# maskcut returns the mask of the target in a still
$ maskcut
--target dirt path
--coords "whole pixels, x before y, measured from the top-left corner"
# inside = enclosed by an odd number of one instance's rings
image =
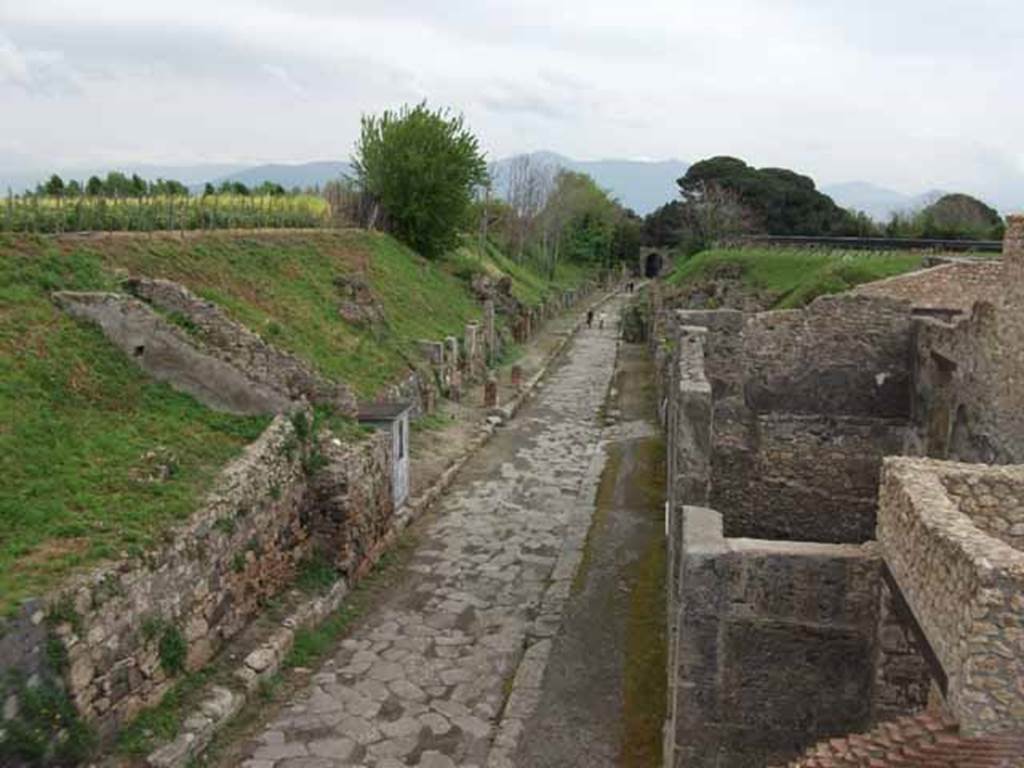
[[[419,543],[408,564],[408,580],[371,610],[312,677],[310,682],[243,746],[238,762],[249,768],[327,768],[331,766],[436,767],[507,765],[507,757],[491,749],[512,703],[506,701],[511,680],[524,659],[532,665],[558,630],[592,515],[597,472],[603,460],[599,441],[606,428],[601,414],[616,360],[617,332],[610,321],[604,329],[582,330],[530,404],[467,464],[432,516],[423,522]],[[617,318],[620,298],[605,307],[608,316]]]
[[[520,768],[600,768],[607,766],[650,768],[661,764],[661,731],[665,702],[664,553],[664,446],[657,427],[653,372],[646,350],[636,345],[622,345],[603,438],[607,459],[601,476],[592,525],[561,630],[552,646],[538,707],[525,726],[513,764]]]

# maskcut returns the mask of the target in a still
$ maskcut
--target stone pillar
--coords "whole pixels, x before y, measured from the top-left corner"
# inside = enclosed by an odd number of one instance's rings
[[[484,392],[484,408],[493,408],[497,406],[498,402],[498,384],[496,379],[493,375],[489,375],[485,383]]]
[[[486,299],[483,305],[483,331],[486,359],[488,365],[492,364],[496,358],[497,352],[495,321],[495,307],[493,299]]]
[[[448,396],[451,401],[458,402],[461,400],[462,385],[462,373],[456,366],[451,372],[449,382],[449,391]]]
[[[442,343],[429,340],[419,340],[418,344],[422,354],[425,356],[432,366],[438,367],[444,365],[444,348]]]
[[[446,364],[454,370],[458,370],[460,364],[459,355],[459,346],[457,338],[453,336],[449,336],[445,338],[446,356]]]
[[[469,379],[474,378],[478,370],[478,325],[475,323],[470,323],[465,326],[464,335],[465,369]]]
[[[511,384],[517,391],[522,388],[523,380],[523,373],[520,365],[514,365],[511,369]]]
[[[1008,302],[1017,306],[1024,305],[1024,215],[1012,215],[1007,218],[1006,230],[1003,249],[1003,258],[1004,282],[1007,292],[1006,297]]]
[[[525,338],[526,332],[526,316],[525,312],[521,312],[515,319],[514,328],[514,340],[518,343],[522,343],[527,339]]]

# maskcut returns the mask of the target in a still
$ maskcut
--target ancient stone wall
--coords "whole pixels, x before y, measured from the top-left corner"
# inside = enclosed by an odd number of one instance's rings
[[[1024,552],[982,529],[969,515],[973,511],[986,526],[995,526],[995,518],[1009,526],[1019,504],[1024,468],[975,467],[931,460],[892,457],[886,460],[883,472],[877,536],[883,548],[886,562],[946,676],[946,702],[967,734],[1021,727],[1024,717],[1024,614]]]
[[[346,447],[329,438],[319,442],[311,433],[311,417],[303,412],[277,417],[259,439],[225,469],[204,505],[183,525],[167,533],[159,545],[140,556],[112,563],[70,580],[58,592],[46,598],[34,614],[6,629],[19,633],[45,624],[49,629],[42,643],[54,637],[67,656],[64,689],[82,717],[108,734],[143,708],[156,703],[181,671],[201,668],[260,611],[266,601],[292,582],[299,565],[320,549],[337,565],[355,570],[385,535],[393,511],[390,505],[390,448],[384,435],[371,435],[361,444]],[[39,647],[39,637],[34,646],[23,644],[18,653],[3,656],[3,665],[13,669],[50,652]]]
[[[320,439],[320,449],[325,466],[312,480],[312,503],[315,513],[310,516],[310,528],[316,544],[343,576],[352,579],[361,575],[375,561],[378,549],[389,541],[393,531],[395,509],[392,502],[391,463],[389,433],[380,432],[358,443],[343,443],[325,434]]]
[[[748,414],[745,419],[730,418],[724,408],[716,404],[711,504],[724,512],[727,535],[734,536],[842,543],[856,543],[873,539],[879,472],[883,456],[900,453],[906,429],[902,420],[782,413]]]
[[[56,292],[53,299],[70,315],[96,323],[107,337],[149,375],[197,398],[210,407],[237,413],[280,413],[303,401],[329,405],[338,413],[351,416],[356,413],[355,397],[348,387],[320,376],[299,358],[271,346],[250,330],[227,317],[214,303],[202,300],[177,283],[164,280],[134,279],[125,284],[140,299],[117,293]]]
[[[1009,217],[1003,255],[999,270],[999,287],[974,304],[967,315],[949,322],[923,318],[914,322],[914,432],[908,444],[908,453],[963,461],[1003,464],[1024,463],[1024,389],[1019,385],[1024,378],[1024,261],[1024,216]]]
[[[804,310],[758,313],[749,318],[743,330],[743,347],[745,363],[745,398],[748,406],[757,412],[819,413],[840,416],[905,417],[909,415],[909,365],[910,311],[906,302],[885,298],[842,295],[819,297]]]
[[[927,650],[913,628],[913,619],[901,595],[891,589],[886,579],[881,579],[875,665],[876,672],[872,697],[872,718],[874,722],[883,722],[913,713],[925,711],[929,703],[929,696],[933,683],[931,670],[926,660]]]
[[[433,412],[442,393],[440,380],[436,373],[422,366],[410,370],[404,377],[383,387],[376,394],[375,401],[380,402],[396,402],[411,403],[413,407],[412,415],[416,417]]]
[[[914,383],[915,439],[909,451],[934,457],[986,463],[1024,463],[1024,390],[1019,383],[1024,377],[1024,305],[1009,307],[978,303],[970,315],[951,324],[932,319],[921,319],[915,322],[915,378]]]
[[[906,303],[888,298],[833,296],[820,298],[804,310],[746,315],[734,310],[664,312],[663,325],[682,324],[706,327],[705,370],[715,399],[710,504],[724,514],[726,535],[849,543],[872,539],[880,462],[884,455],[901,452],[909,408],[910,311]]]
[[[305,399],[311,402],[332,405],[339,414],[354,416],[357,409],[354,395],[345,385],[331,381],[317,373],[304,361],[267,343],[256,333],[230,318],[216,303],[200,298],[180,284],[163,279],[133,278],[124,283],[127,290],[163,312],[168,313],[189,330],[190,338],[204,351],[242,371],[247,377],[294,401]]]
[[[943,486],[960,511],[985,533],[1024,553],[1024,466],[983,468],[962,465],[948,468],[940,477]]]
[[[821,737],[862,729],[870,723],[881,559],[872,545],[838,545],[725,538],[720,514],[708,509],[687,506],[683,512],[682,573],[676,636],[677,647],[672,688],[673,766],[759,766],[787,758]]]
[[[150,376],[194,397],[212,409],[242,414],[277,413],[288,409],[292,403],[285,394],[249,377],[238,368],[203,349],[184,331],[139,300],[121,294],[61,292],[54,295],[54,300],[71,316],[96,323],[111,342]]]

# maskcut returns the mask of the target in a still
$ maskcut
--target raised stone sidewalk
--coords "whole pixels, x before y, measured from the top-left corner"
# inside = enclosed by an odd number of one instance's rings
[[[328,768],[334,766],[508,767],[523,722],[536,706],[552,634],[558,629],[590,521],[597,478],[602,464],[600,411],[613,372],[617,346],[617,324],[609,320],[603,330],[585,328],[567,350],[565,362],[553,370],[537,396],[508,427],[468,463],[421,532],[421,541],[408,566],[413,573],[405,588],[374,609],[314,675],[309,686],[243,749],[243,768]],[[619,302],[615,299],[603,308],[609,318],[618,317]]]

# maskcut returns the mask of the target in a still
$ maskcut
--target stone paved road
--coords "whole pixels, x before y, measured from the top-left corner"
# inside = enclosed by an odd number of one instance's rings
[[[530,404],[467,465],[425,526],[409,567],[414,573],[406,588],[375,608],[313,677],[310,687],[292,702],[244,749],[243,768],[329,768],[335,766],[507,767],[523,723],[535,707],[551,637],[557,631],[589,525],[595,486],[602,462],[600,412],[615,365],[618,299],[603,307],[609,319],[604,329],[583,330]]]

